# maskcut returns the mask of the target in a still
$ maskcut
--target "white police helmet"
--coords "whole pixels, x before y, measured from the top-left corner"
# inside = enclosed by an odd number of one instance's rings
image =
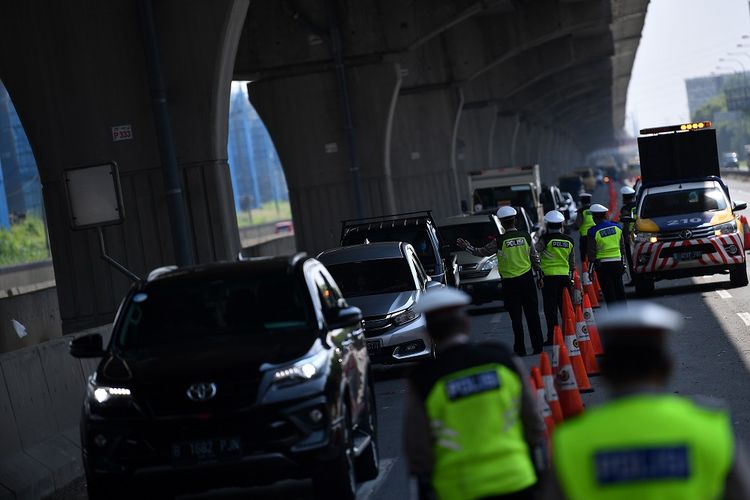
[[[517,214],[517,212],[513,207],[509,206],[503,206],[498,209],[497,213],[497,217],[501,219],[512,217],[515,217]]]
[[[426,291],[415,306],[415,312],[420,313],[430,313],[439,310],[459,307],[463,307],[471,303],[471,297],[464,292],[452,287],[445,287],[441,288],[437,288]]]
[[[553,210],[546,213],[544,217],[545,222],[549,223],[558,224],[563,223],[565,220],[564,215],[560,212],[556,210]]]
[[[591,205],[590,210],[592,214],[606,214],[609,210],[607,207],[600,204],[595,204]]]
[[[626,304],[618,304],[597,315],[597,325],[600,330],[648,330],[677,331],[683,324],[682,315],[675,311],[662,306],[653,302],[637,301],[630,301]]]
[[[627,186],[624,186],[620,189],[620,193],[624,196],[631,196],[635,194],[635,190],[631,187]]]

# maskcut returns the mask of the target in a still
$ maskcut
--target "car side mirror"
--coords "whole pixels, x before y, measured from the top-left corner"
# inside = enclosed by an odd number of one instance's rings
[[[335,328],[340,328],[352,326],[363,321],[363,316],[362,312],[358,307],[348,306],[347,307],[335,309],[331,314],[330,327]]]
[[[636,219],[631,217],[625,216],[620,218],[621,222],[629,224],[632,223],[634,223]]]
[[[443,287],[442,283],[438,281],[430,279],[426,282],[425,287],[426,290],[434,289]]]
[[[97,333],[85,335],[72,339],[69,344],[69,351],[72,356],[78,358],[95,358],[104,356],[103,341],[102,336]]]
[[[741,211],[747,209],[747,202],[743,201],[738,201],[733,203],[733,210],[736,211]]]

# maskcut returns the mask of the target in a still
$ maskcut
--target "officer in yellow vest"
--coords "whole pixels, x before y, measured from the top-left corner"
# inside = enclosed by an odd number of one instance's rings
[[[593,204],[590,209],[596,225],[589,230],[587,243],[588,247],[587,252],[590,268],[595,267],[604,298],[608,306],[620,301],[625,301],[626,297],[622,277],[625,268],[623,263],[624,249],[624,243],[621,225],[607,220],[608,208],[600,204]]]
[[[547,231],[540,238],[535,248],[540,256],[540,266],[544,277],[542,291],[544,310],[547,327],[547,334],[545,345],[553,345],[554,326],[560,324],[558,320],[558,311],[562,314],[563,301],[562,303],[563,289],[568,289],[570,293],[572,272],[575,266],[574,240],[568,235],[563,233],[563,224],[565,219],[562,213],[554,209],[544,216]]]
[[[525,316],[534,355],[542,352],[544,340],[542,333],[538,309],[537,286],[541,287],[542,283],[538,255],[533,245],[530,234],[516,229],[517,212],[513,207],[503,206],[496,213],[505,231],[498,239],[480,248],[476,248],[460,237],[457,241],[457,246],[477,256],[489,256],[496,255],[498,260],[498,272],[501,274],[504,304],[510,316],[514,335],[514,352],[520,356],[526,356],[526,351],[523,324],[523,317]],[[537,275],[536,281],[533,274]]]
[[[579,195],[580,206],[574,226],[579,230],[579,238],[580,256],[582,262],[586,256],[588,230],[595,225],[590,209],[592,199],[592,195],[588,193],[583,193]]]
[[[469,340],[469,321],[464,308],[472,301],[467,294],[451,287],[427,291],[414,308],[425,315],[427,329],[436,346],[437,357],[421,363],[411,374],[406,395],[403,435],[406,457],[411,475],[417,477],[421,499],[436,498],[440,500],[516,499],[532,499],[537,479],[537,470],[544,467],[544,423],[539,414],[523,363],[503,345],[494,343],[472,344]]]
[[[673,394],[667,388],[673,363],[667,345],[667,333],[679,331],[682,319],[680,314],[653,303],[636,303],[612,307],[598,322],[606,354],[601,363],[602,374],[612,390],[613,400],[557,427],[553,437],[553,465],[543,498],[553,500],[671,500],[750,499],[750,461],[741,441],[736,439],[728,410],[717,401],[693,400]]]

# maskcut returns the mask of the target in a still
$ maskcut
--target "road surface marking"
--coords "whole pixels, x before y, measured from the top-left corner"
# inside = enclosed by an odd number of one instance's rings
[[[371,481],[366,482],[358,489],[357,496],[357,500],[367,500],[374,497],[382,485],[387,479],[394,465],[398,458],[381,459],[379,466],[379,474],[377,478]]]
[[[720,289],[715,292],[723,299],[733,298],[732,297],[732,296],[729,292],[725,290]]]
[[[750,326],[750,313],[746,312],[739,312],[741,313],[737,313],[737,314],[743,322],[744,322],[746,326]]]

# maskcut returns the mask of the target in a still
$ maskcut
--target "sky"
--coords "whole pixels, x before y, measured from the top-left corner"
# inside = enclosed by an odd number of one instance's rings
[[[633,70],[628,93],[626,129],[632,134],[634,129],[685,122],[690,120],[684,79],[699,76],[707,76],[713,73],[728,73],[741,70],[741,64],[750,72],[750,9],[747,0],[651,0]],[[719,62],[720,58],[735,59],[740,62]],[[727,52],[744,54],[730,57]],[[737,48],[738,43],[748,47]],[[742,39],[742,35],[749,35],[747,39]],[[717,69],[718,65],[727,69]]]

